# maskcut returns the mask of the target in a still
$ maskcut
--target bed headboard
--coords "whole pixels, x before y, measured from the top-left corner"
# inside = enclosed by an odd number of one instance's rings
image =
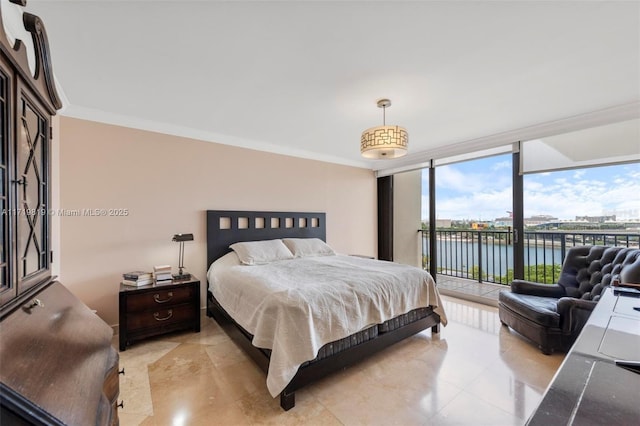
[[[207,269],[214,261],[230,251],[229,246],[236,242],[264,240],[283,238],[319,238],[326,242],[326,234],[325,213],[301,212],[279,212],[245,211],[207,210]]]

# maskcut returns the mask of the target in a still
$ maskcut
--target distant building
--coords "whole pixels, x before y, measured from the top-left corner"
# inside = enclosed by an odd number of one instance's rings
[[[495,227],[513,227],[513,218],[511,217],[499,217],[501,218],[496,218],[494,221]]]
[[[600,223],[611,222],[616,222],[616,215],[614,214],[615,215],[601,216],[576,216],[575,222],[579,222]]]
[[[612,216],[613,214],[616,218],[616,221],[637,222],[640,220],[640,209],[612,209],[608,210],[603,210],[602,214]]]
[[[559,219],[550,215],[536,215],[526,218],[524,218],[524,225],[527,226],[533,226],[551,222],[558,222]]]
[[[436,219],[436,228],[451,228],[452,222],[452,220],[450,219]]]
[[[491,226],[491,222],[472,222],[471,225],[471,229],[478,230],[486,229],[490,227]]]

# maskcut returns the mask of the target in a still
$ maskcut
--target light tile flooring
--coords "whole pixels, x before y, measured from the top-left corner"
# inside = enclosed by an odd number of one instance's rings
[[[120,354],[120,365],[127,370],[120,380],[121,397],[125,405],[120,411],[120,425],[239,425],[262,424],[285,425],[402,425],[423,424],[522,425],[538,404],[544,391],[563,359],[563,355],[545,356],[533,345],[500,324],[496,308],[450,297],[442,296],[450,323],[437,336],[426,330],[377,354],[360,364],[315,383],[296,393],[296,406],[288,412],[281,411],[278,398],[272,399],[266,389],[264,373],[241,352],[212,319],[202,316],[202,332],[176,334],[136,344]]]

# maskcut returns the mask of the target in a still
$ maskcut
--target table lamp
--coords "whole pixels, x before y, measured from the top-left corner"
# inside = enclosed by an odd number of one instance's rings
[[[179,269],[178,274],[172,274],[174,280],[182,280],[191,278],[189,273],[184,273],[184,241],[193,241],[194,239],[193,234],[175,234],[172,239],[172,241],[180,243],[179,254]]]

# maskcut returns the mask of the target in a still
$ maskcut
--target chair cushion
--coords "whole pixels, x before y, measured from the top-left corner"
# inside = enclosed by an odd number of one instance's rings
[[[499,294],[499,301],[508,308],[531,321],[546,327],[560,328],[560,316],[557,311],[557,298],[544,297],[521,294],[514,293],[510,291],[503,290]]]

